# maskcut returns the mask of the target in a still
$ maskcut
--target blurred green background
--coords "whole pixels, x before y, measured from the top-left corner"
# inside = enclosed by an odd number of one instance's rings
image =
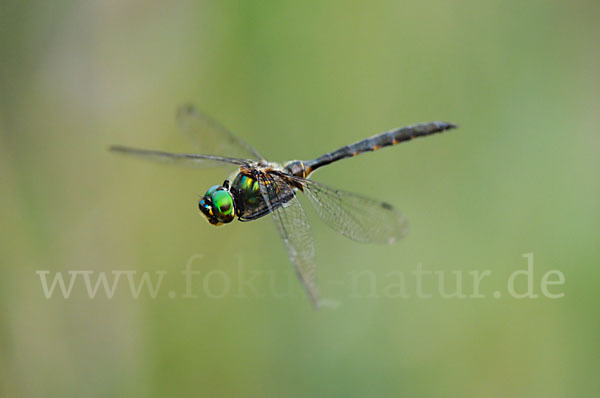
[[[532,396],[599,396],[600,353],[598,301],[600,202],[599,168],[600,4],[596,1],[338,1],[192,2],[126,1],[36,2],[0,1],[0,218],[0,395],[8,397],[71,396],[439,396],[481,397]],[[300,288],[270,218],[213,229],[198,213],[197,200],[209,186],[222,182],[230,171],[179,169],[114,156],[105,150],[110,143],[177,151],[195,151],[179,134],[174,119],[176,108],[189,100],[213,115],[272,160],[307,159],[393,127],[438,119],[458,123],[461,129],[344,161],[318,171],[315,180],[391,202],[411,220],[410,234],[401,243],[388,247],[360,245],[332,232],[307,208],[315,236],[322,296],[339,301],[339,307],[313,311]],[[392,271],[404,271],[408,294],[415,292],[410,274],[420,264],[429,271],[492,271],[481,287],[484,299],[405,298],[371,297],[368,283],[357,290],[349,283],[352,273],[369,269],[381,294]],[[157,299],[143,293],[135,300],[122,284],[111,300],[102,292],[90,300],[82,284],[76,284],[70,297],[45,299],[37,270],[65,273],[69,270],[167,272]],[[522,254],[534,252],[536,294],[543,273],[555,269],[565,274],[566,283],[550,290],[565,293],[563,299],[492,297],[495,290],[505,293],[508,275],[527,266]],[[276,276],[254,280],[264,297],[236,297],[239,269]],[[194,299],[180,298],[186,287],[180,272],[195,253],[204,256],[195,262]],[[220,293],[224,274],[232,283],[231,293],[217,300],[203,293],[204,276],[219,269],[209,288]],[[269,291],[292,291],[278,299]]]

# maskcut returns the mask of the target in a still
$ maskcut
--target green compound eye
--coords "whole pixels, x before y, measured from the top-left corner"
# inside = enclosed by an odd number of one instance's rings
[[[219,190],[211,194],[212,201],[218,213],[224,216],[230,216],[233,212],[233,200],[229,192],[223,190]]]
[[[221,187],[219,185],[215,185],[211,187],[207,190],[205,196],[210,196]]]

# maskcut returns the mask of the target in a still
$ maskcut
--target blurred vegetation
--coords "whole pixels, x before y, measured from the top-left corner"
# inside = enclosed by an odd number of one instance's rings
[[[600,5],[597,1],[375,1],[161,2],[157,1],[59,2],[1,0],[0,5],[0,212],[2,223],[0,249],[0,396],[451,396],[597,396],[600,350],[598,304],[600,201],[599,169]],[[228,171],[176,169],[115,157],[105,150],[113,143],[177,151],[192,150],[175,128],[175,108],[187,101],[195,102],[273,160],[307,159],[387,129],[420,121],[445,120],[458,123],[461,129],[339,163],[316,173],[316,180],[388,201],[401,209],[411,221],[410,235],[393,247],[359,245],[333,233],[311,213],[324,296],[341,301],[341,307],[314,312],[296,282],[290,286],[297,298],[209,298],[201,294],[201,276],[195,283],[198,299],[134,298],[120,289],[113,299],[87,299],[83,288],[75,288],[71,299],[44,299],[37,270],[168,271],[163,291],[183,292],[186,285],[179,274],[192,254],[204,254],[194,267],[204,273],[219,268],[237,282],[238,265],[275,274],[277,288],[283,290],[293,272],[270,219],[213,229],[198,214],[196,201],[208,186],[222,182]],[[410,274],[419,263],[427,270],[492,270],[483,299],[419,299],[353,298],[351,286],[324,283],[368,268],[382,283],[394,269]],[[563,299],[493,299],[490,292],[504,289],[509,274],[526,266],[522,253],[534,252],[536,285],[545,271],[558,268],[566,277]],[[255,284],[266,291],[270,282],[263,278]]]

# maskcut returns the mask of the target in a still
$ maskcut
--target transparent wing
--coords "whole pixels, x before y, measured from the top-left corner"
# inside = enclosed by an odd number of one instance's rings
[[[244,165],[248,163],[246,160],[213,155],[174,153],[159,151],[132,148],[123,146],[111,146],[109,150],[116,153],[134,156],[153,161],[202,168],[218,166],[225,164]]]
[[[226,128],[208,115],[202,112],[193,106],[188,104],[180,108],[177,113],[177,123],[182,131],[197,147],[201,152],[247,159],[263,160],[264,158],[244,141],[237,137]]]
[[[272,213],[273,219],[278,231],[286,246],[289,257],[295,268],[298,277],[302,283],[314,307],[318,309],[320,305],[317,283],[317,278],[314,242],[310,230],[310,226],[300,203],[291,187],[277,175],[263,174],[259,178],[259,185],[262,196]],[[274,208],[273,204],[278,197],[288,197],[292,196],[285,204]]]
[[[339,190],[311,180],[290,176],[293,180],[302,186],[304,192],[322,220],[335,230],[353,240],[368,243],[392,243],[405,236],[408,230],[408,222],[404,216],[387,203],[361,196],[357,194]]]

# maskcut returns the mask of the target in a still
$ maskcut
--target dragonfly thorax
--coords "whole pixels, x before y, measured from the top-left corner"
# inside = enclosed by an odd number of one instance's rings
[[[269,169],[256,170],[250,169],[242,169],[234,177],[231,184],[230,191],[236,203],[236,214],[240,221],[249,221],[257,219],[270,213],[287,202],[293,197],[293,193],[290,189],[286,189],[269,174]],[[265,201],[265,197],[269,197],[269,204]],[[257,178],[258,173],[262,175],[262,178]]]
[[[258,208],[265,204],[261,194],[258,180],[251,175],[240,171],[233,179],[231,185],[231,191],[235,198],[237,205],[237,215],[243,218],[253,213]]]

